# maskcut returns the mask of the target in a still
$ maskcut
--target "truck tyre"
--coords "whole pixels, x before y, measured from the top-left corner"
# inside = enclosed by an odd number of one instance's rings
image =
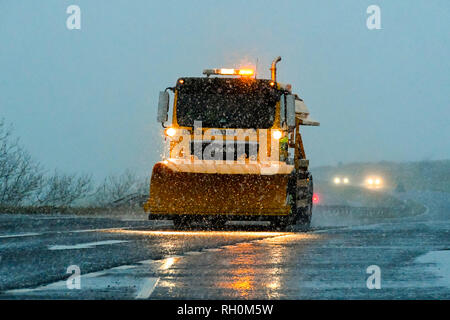
[[[179,230],[180,229],[184,229],[190,226],[190,220],[188,217],[182,216],[178,216],[173,219],[173,222],[175,229]]]
[[[291,216],[282,216],[284,217],[279,217],[273,218],[270,222],[272,228],[279,231],[286,231],[291,228],[290,227],[292,223],[292,221]]]
[[[312,216],[312,199],[311,202],[307,207],[298,208],[297,216],[298,216],[297,220],[297,224],[302,227],[308,228],[310,225],[311,220]]]
[[[213,217],[209,222],[210,226],[214,229],[223,229],[227,221],[226,218],[220,217]]]
[[[297,180],[307,181],[307,185],[301,186],[297,183],[295,189],[295,197],[296,201],[292,205],[292,211],[295,212],[295,219],[294,224],[297,224],[300,228],[305,229],[309,228],[312,216],[312,211],[313,183],[313,179],[311,173],[307,171],[305,172],[301,172],[296,176]],[[306,199],[307,205],[305,206],[297,206],[297,201],[301,201]]]

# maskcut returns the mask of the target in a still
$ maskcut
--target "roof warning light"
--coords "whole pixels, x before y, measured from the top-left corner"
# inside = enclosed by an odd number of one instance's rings
[[[249,77],[254,75],[254,70],[250,69],[237,69],[222,68],[218,69],[205,69],[202,73],[208,76],[213,75],[234,75],[245,76]]]

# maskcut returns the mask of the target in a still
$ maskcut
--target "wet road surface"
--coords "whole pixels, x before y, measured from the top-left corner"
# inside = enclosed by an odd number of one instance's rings
[[[329,222],[334,220],[324,214],[314,216],[312,231],[304,232],[285,232],[271,231],[261,226],[228,225],[223,231],[212,231],[199,228],[193,230],[175,231],[170,222],[159,222],[78,217],[63,215],[0,215],[0,299],[231,299],[450,299],[450,200],[447,195],[429,192],[404,196],[421,201],[429,210],[421,216],[389,220],[373,224],[363,224],[359,221],[341,219],[339,227]],[[368,289],[366,282],[368,277],[367,268],[372,265],[379,266],[381,273],[380,289]],[[75,278],[66,279],[74,272],[74,266],[80,269],[79,290]]]

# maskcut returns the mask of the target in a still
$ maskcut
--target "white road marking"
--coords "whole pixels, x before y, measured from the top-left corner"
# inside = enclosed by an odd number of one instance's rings
[[[137,262],[140,264],[151,264],[156,262],[159,260],[155,260],[149,259],[148,260],[144,260]]]
[[[76,230],[70,231],[62,231],[62,233],[67,233],[65,232],[72,233],[83,233],[90,232],[103,231],[114,230],[131,229],[131,227],[118,227],[114,228],[107,228],[89,229]]]
[[[202,253],[203,252],[195,251],[190,251],[188,252],[183,253],[186,255],[198,255]]]
[[[111,270],[126,270],[131,269],[137,267],[133,265],[122,265],[124,266],[120,266],[112,268]]]
[[[136,299],[148,299],[156,287],[158,283],[160,278],[146,278],[143,282],[143,284],[140,290],[137,292]]]
[[[122,243],[129,242],[129,240],[108,240],[106,241],[102,241],[94,242],[84,243],[73,245],[56,245],[48,246],[49,251],[50,250],[63,250],[82,249],[86,249],[93,248],[96,246],[104,245],[108,245]]]
[[[7,238],[24,237],[34,236],[49,235],[54,234],[75,233],[80,233],[95,232],[102,231],[117,230],[121,230],[132,229],[132,227],[117,227],[115,228],[108,228],[90,229],[74,230],[52,231],[36,233],[26,233],[12,234],[0,235],[0,238]],[[136,227],[139,228],[141,227]]]
[[[37,236],[43,234],[41,233],[24,233],[20,234],[14,234],[4,235],[0,235],[0,238],[9,238],[20,237]]]
[[[81,275],[81,290],[71,290],[67,288],[66,280],[62,280],[34,288],[13,289],[5,292],[7,294],[19,295],[23,294],[28,295],[44,295],[50,292],[70,292],[76,295],[84,295],[86,291],[92,293],[96,291],[102,294],[111,290],[118,290],[122,289],[126,292],[131,287],[135,287],[139,288],[133,296],[136,299],[148,299],[158,284],[160,278],[154,277],[136,277],[135,270],[129,270],[140,267],[136,265],[124,265],[101,271],[93,272]],[[149,271],[141,266],[141,270],[136,270],[140,272]],[[49,294],[54,295],[54,293]]]
[[[81,277],[88,278],[93,278],[105,275],[106,273],[106,271],[100,271],[96,272],[88,273],[80,276],[83,276]]]
[[[15,289],[6,291],[5,293],[10,294],[18,294],[31,292],[36,289],[31,289],[27,288],[25,289]]]

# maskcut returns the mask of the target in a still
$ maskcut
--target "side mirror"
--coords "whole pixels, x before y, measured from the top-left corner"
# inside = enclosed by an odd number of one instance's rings
[[[295,104],[295,96],[293,95],[286,95],[286,119],[287,125],[289,129],[294,129],[296,126]]]
[[[157,117],[157,121],[163,123],[167,121],[168,120],[169,102],[169,93],[165,91],[161,91],[159,94],[158,110]]]

